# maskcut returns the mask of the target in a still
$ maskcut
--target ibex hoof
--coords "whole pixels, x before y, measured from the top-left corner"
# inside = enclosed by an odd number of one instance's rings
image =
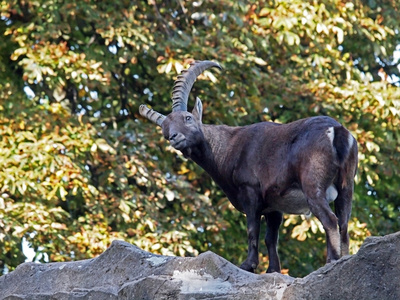
[[[252,264],[245,262],[239,267],[242,269],[249,272],[254,273],[255,273],[256,267],[257,269],[257,264],[255,263],[250,263]]]

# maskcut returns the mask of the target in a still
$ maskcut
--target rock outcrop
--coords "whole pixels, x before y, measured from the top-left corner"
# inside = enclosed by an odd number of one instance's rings
[[[382,237],[371,237],[367,238],[357,254],[344,257],[335,263],[327,265],[301,279],[295,279],[286,289],[284,293],[284,299],[296,300],[313,299],[386,299],[400,299],[400,232]]]
[[[352,256],[347,256],[334,263],[325,266],[303,278],[294,278],[276,273],[259,275],[245,272],[219,256],[211,252],[204,253],[194,258],[168,257],[151,254],[123,241],[114,241],[108,250],[97,258],[75,262],[42,264],[30,263],[21,264],[16,270],[0,278],[0,299],[14,300],[25,299],[39,300],[50,299],[91,299],[95,300],[110,299],[225,299],[289,299],[400,299],[400,232],[388,236],[368,238],[358,253]]]

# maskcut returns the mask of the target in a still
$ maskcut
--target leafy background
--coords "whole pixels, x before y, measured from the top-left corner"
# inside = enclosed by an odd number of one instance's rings
[[[400,230],[400,126],[399,55],[400,5],[394,0],[249,1],[117,0],[111,2],[90,0],[10,0],[0,2],[0,246],[0,275],[9,272],[24,261],[23,240],[33,248],[38,262],[79,260],[99,255],[116,239],[123,239],[147,251],[167,255],[192,256],[210,250],[239,265],[246,257],[246,239],[245,216],[234,210],[223,193],[197,165],[186,160],[163,139],[159,130],[138,115],[138,106],[143,102],[167,115],[170,111],[170,94],[174,78],[192,61],[206,59],[218,61],[224,70],[204,72],[195,85],[191,94],[201,96],[204,104],[204,122],[214,124],[243,125],[261,121],[287,122],[314,115],[328,115],[340,121],[356,136],[359,147],[359,168],[350,229],[352,254],[356,252],[368,235],[383,235]],[[284,272],[294,276],[303,276],[323,265],[325,260],[324,233],[319,221],[298,216],[286,216],[280,232],[280,254]],[[267,268],[266,247],[262,245],[259,273]]]

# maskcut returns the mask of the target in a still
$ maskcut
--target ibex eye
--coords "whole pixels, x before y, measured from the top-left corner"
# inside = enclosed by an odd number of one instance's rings
[[[192,119],[192,117],[190,116],[186,116],[185,120],[186,118],[186,121],[191,121]]]

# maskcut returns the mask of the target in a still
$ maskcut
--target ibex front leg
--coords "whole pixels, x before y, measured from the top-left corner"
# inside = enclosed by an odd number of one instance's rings
[[[268,251],[269,261],[269,266],[266,273],[278,272],[279,274],[281,271],[281,267],[277,247],[279,235],[279,228],[282,222],[283,218],[283,213],[276,211],[264,214],[266,220],[267,226],[267,231],[265,237],[265,243]]]
[[[247,224],[248,246],[248,254],[247,258],[240,267],[242,269],[254,273],[257,267],[259,262],[258,253],[259,238],[260,228],[260,221],[261,217],[257,212],[247,213]]]

